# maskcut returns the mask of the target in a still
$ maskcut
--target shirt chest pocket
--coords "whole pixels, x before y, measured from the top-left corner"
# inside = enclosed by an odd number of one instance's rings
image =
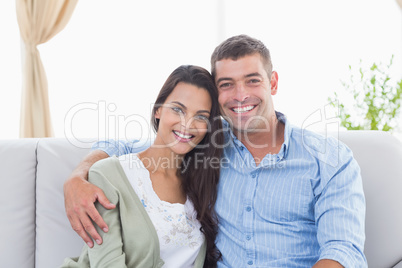
[[[308,179],[301,177],[295,177],[291,178],[279,178],[282,180],[270,180],[262,187],[258,187],[256,193],[256,200],[260,200],[254,204],[255,206],[256,217],[260,217],[261,220],[275,223],[301,221],[314,221],[314,199],[310,182]]]

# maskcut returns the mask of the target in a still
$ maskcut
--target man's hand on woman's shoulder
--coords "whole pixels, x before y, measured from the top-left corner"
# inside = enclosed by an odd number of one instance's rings
[[[97,201],[107,209],[111,209],[115,208],[115,204],[111,204],[101,189],[94,185],[88,182],[88,172],[91,166],[97,161],[108,157],[107,154],[100,150],[96,150],[87,155],[80,163],[64,184],[64,193],[66,214],[74,231],[85,241],[89,247],[93,247],[93,240],[95,240],[97,244],[102,244],[102,239],[94,227],[93,222],[106,232],[108,231],[108,227],[96,209],[94,203]]]

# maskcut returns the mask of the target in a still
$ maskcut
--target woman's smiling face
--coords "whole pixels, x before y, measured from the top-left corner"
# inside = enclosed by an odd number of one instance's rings
[[[173,90],[164,103],[155,113],[155,118],[159,119],[159,125],[155,142],[156,145],[169,147],[173,152],[180,155],[184,155],[193,149],[197,144],[201,142],[207,132],[208,128],[210,113],[212,104],[210,96],[207,90],[188,83],[180,82]]]

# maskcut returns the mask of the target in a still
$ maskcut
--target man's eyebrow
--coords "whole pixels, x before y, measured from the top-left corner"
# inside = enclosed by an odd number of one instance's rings
[[[221,77],[223,78],[219,78],[216,82],[216,84],[220,83],[221,81],[228,80],[234,80],[232,78],[226,77]]]
[[[256,72],[255,73],[251,73],[244,76],[247,78],[250,77],[257,76],[262,78],[262,75],[260,73]]]
[[[256,72],[252,73],[251,73],[244,76],[246,78],[250,77],[257,76],[261,78],[263,77],[260,73]],[[220,83],[221,81],[225,81],[227,80],[232,81],[233,79],[234,78],[226,77],[221,77],[223,78],[219,78],[216,82],[216,84]]]

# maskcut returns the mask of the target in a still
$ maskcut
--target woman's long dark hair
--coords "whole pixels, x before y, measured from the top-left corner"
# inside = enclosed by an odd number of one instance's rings
[[[178,175],[182,180],[182,186],[184,191],[193,203],[197,214],[197,218],[201,224],[201,230],[205,237],[207,246],[204,267],[217,267],[217,261],[221,258],[221,254],[215,245],[215,241],[218,230],[218,219],[214,207],[217,196],[217,186],[219,179],[220,163],[220,159],[222,151],[223,137],[218,98],[218,92],[212,77],[208,71],[200,67],[189,65],[183,65],[174,70],[168,78],[162,88],[155,102],[152,113],[152,125],[157,133],[160,119],[155,118],[155,114],[159,107],[164,104],[167,98],[180,82],[188,83],[208,92],[212,103],[207,133],[201,142],[192,150],[184,156],[183,162],[187,166],[182,165],[178,171]]]

